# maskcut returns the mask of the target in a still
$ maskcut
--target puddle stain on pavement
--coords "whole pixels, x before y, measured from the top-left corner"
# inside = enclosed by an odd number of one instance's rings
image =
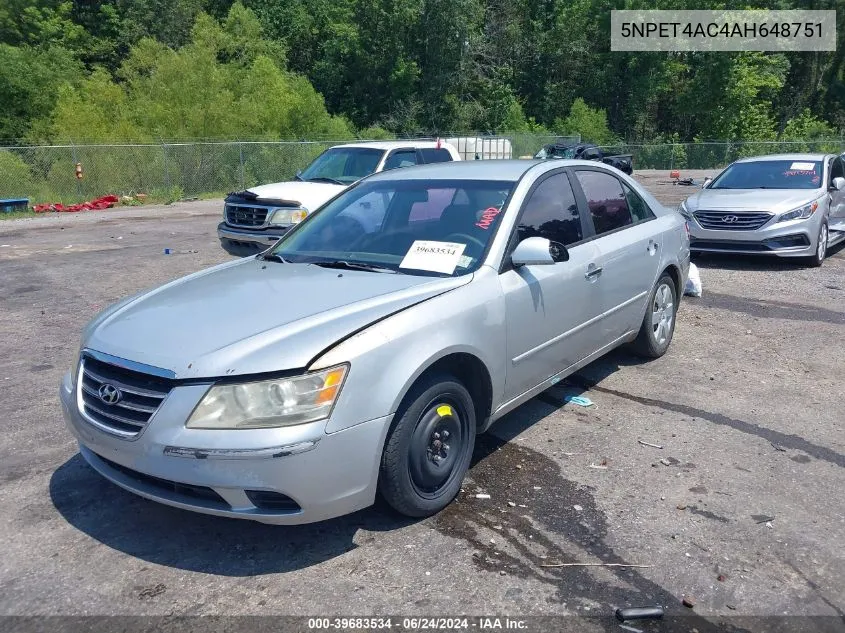
[[[566,479],[557,463],[532,449],[507,442],[490,434],[477,437],[473,464],[460,495],[449,507],[431,519],[432,526],[443,535],[464,540],[474,549],[473,560],[479,570],[543,583],[555,589],[547,601],[550,605],[565,604],[570,611],[582,606],[581,615],[587,615],[606,630],[619,630],[612,611],[617,607],[661,604],[666,608],[667,619],[660,622],[638,621],[639,629],[689,633],[693,625],[699,633],[743,630],[718,616],[705,618],[682,607],[677,597],[646,577],[636,568],[606,567],[541,567],[546,564],[591,562],[658,565],[660,561],[644,560],[628,561],[606,543],[609,527],[607,518],[597,506],[591,488]],[[507,595],[516,600],[525,591],[511,588]],[[490,499],[475,499],[477,492],[489,493]]]
[[[505,442],[489,434],[477,437],[474,464],[464,486],[465,492],[434,519],[436,529],[446,535],[463,539],[476,550],[473,556],[474,562],[481,570],[537,580],[556,588],[557,592],[552,602],[578,602],[577,596],[585,596],[585,603],[594,605],[596,601],[619,606],[652,603],[669,604],[677,601],[660,587],[630,568],[554,568],[541,565],[558,563],[597,562],[624,564],[650,562],[626,560],[605,543],[608,530],[607,519],[597,506],[589,488],[565,479],[556,463],[544,455],[525,447]],[[475,499],[476,488],[491,495],[491,499]],[[512,508],[507,502],[518,504]]]

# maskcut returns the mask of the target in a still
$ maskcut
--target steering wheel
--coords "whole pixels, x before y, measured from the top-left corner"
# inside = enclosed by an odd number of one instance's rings
[[[476,237],[465,233],[451,233],[444,238],[444,241],[462,241],[460,240],[455,240],[450,238],[461,238],[465,241],[469,241],[473,242],[483,251],[486,246],[485,243]]]

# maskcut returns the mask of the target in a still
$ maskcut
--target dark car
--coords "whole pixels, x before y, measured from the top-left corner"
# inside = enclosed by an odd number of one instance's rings
[[[540,159],[552,159],[556,158],[590,160],[602,162],[618,169],[629,176],[633,173],[633,160],[632,155],[605,153],[600,147],[593,143],[552,143],[544,146],[534,157]]]

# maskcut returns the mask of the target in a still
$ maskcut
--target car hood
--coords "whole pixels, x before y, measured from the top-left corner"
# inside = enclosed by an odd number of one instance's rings
[[[290,181],[285,182],[262,185],[248,189],[248,191],[255,194],[261,199],[288,201],[298,203],[311,212],[346,188],[346,186],[329,183],[315,182]]]
[[[824,190],[785,190],[781,189],[723,190],[703,189],[686,200],[687,211],[694,212],[700,210],[733,211],[767,211],[777,213],[789,211],[819,198],[824,194]]]
[[[444,278],[323,268],[306,264],[283,264],[250,258],[226,263],[173,282],[120,303],[105,311],[89,325],[83,339],[83,347],[174,372],[177,378],[202,378],[261,373],[304,368],[319,354],[342,339],[380,319],[470,282],[472,275]]]

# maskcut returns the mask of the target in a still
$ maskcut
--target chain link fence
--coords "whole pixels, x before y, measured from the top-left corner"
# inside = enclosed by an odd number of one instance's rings
[[[164,202],[187,198],[219,195],[257,185],[290,179],[320,153],[338,142],[321,141],[317,142],[197,142],[152,144],[25,146],[0,148],[0,198],[28,198],[31,204],[59,202],[67,204],[110,194],[133,196],[140,193],[146,194],[148,201]],[[723,167],[740,157],[791,152],[820,152],[839,153],[845,151],[845,138],[823,141],[739,143],[729,142],[619,145],[603,147],[606,152],[632,154],[635,169],[713,169]],[[519,158],[534,155],[545,144],[557,141],[579,141],[578,137],[556,137],[521,134],[495,137],[446,135],[465,159]],[[82,168],[82,178],[77,178],[77,164]]]
[[[845,152],[845,137],[834,139],[806,141],[725,142],[676,143],[656,144],[627,144],[601,147],[606,152],[633,155],[634,169],[720,169],[740,158],[786,153],[831,153],[836,154]]]

